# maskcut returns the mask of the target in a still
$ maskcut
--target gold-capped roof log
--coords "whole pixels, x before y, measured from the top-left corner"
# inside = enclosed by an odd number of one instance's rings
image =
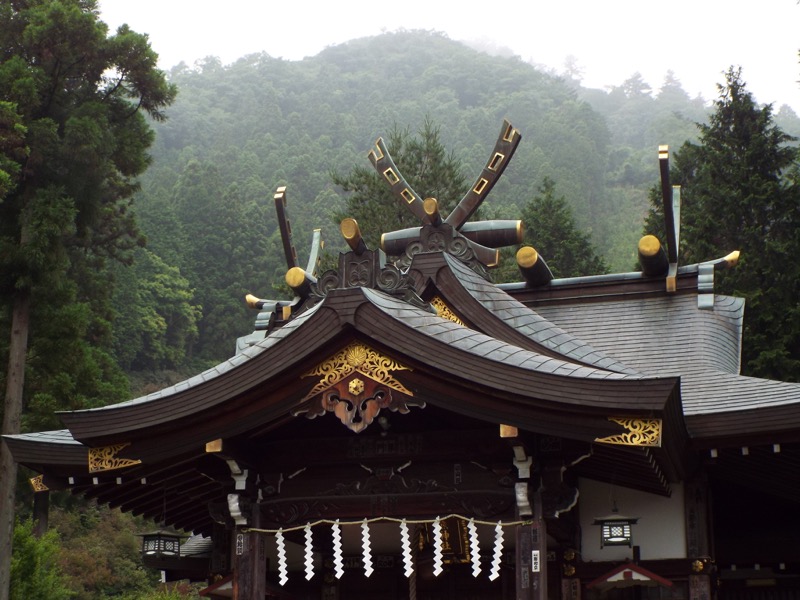
[[[648,276],[660,276],[665,275],[669,267],[669,262],[665,251],[659,240],[656,236],[648,234],[642,237],[638,244],[638,257],[643,273]]]
[[[340,225],[340,230],[345,240],[353,251],[358,255],[360,255],[368,249],[363,239],[360,229],[356,220],[349,217],[344,219],[343,219]]]
[[[306,297],[310,290],[310,285],[315,282],[315,278],[307,273],[305,270],[300,267],[293,267],[286,272],[285,279],[287,285],[298,295],[302,297]]]
[[[266,301],[266,300],[261,299],[252,294],[248,294],[245,296],[245,300],[249,308],[261,309]]]
[[[432,197],[424,199],[423,205],[423,209],[428,216],[431,224],[437,226],[441,224],[442,220],[437,199]]]
[[[724,264],[726,268],[731,268],[737,265],[740,257],[740,250],[735,250],[724,257],[723,258]]]
[[[523,246],[516,252],[516,260],[521,273],[527,282],[532,286],[539,286],[547,284],[553,279],[553,275],[543,258],[532,246]]]

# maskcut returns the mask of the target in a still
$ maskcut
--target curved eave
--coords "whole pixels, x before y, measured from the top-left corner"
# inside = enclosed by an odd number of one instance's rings
[[[800,442],[800,404],[774,406],[763,406],[749,409],[735,410],[705,414],[687,415],[686,420],[694,445],[700,448],[740,447],[749,445],[762,444],[768,445],[792,442]]]
[[[276,341],[268,337],[255,348],[252,356],[215,377],[203,380],[174,393],[145,401],[127,403],[103,410],[64,413],[61,417],[76,439],[88,445],[102,445],[182,431],[174,451],[186,450],[186,445],[239,433],[260,424],[285,418],[315,382],[301,375],[355,338],[367,342],[416,370],[396,374],[432,403],[491,422],[519,420],[521,426],[537,432],[557,423],[565,436],[586,439],[617,432],[618,426],[609,424],[607,416],[659,416],[668,412],[668,405],[677,401],[678,378],[651,378],[625,375],[558,360],[493,339],[379,293],[359,288],[334,291],[302,324]]]
[[[235,357],[201,374],[155,394],[98,409],[58,413],[61,419],[76,439],[88,445],[97,445],[129,435],[140,435],[157,430],[169,429],[169,423],[207,418],[210,411],[218,407],[221,412],[248,412],[240,404],[253,398],[248,392],[257,391],[262,399],[261,404],[273,409],[276,417],[306,391],[301,388],[283,404],[270,401],[271,391],[279,389],[282,382],[289,378],[296,383],[298,372],[308,367],[307,356],[327,344],[341,332],[343,325],[333,312],[324,309],[325,316],[320,318],[317,309],[297,319],[291,326],[287,325]],[[302,327],[305,334],[291,335]],[[304,329],[308,321],[314,323]],[[238,398],[239,403],[231,405]]]
[[[421,373],[398,373],[398,377],[414,380],[417,385],[441,386],[443,380],[462,387],[492,391],[490,397],[494,404],[504,397],[528,407],[567,413],[607,413],[608,409],[626,411],[663,411],[679,379],[623,374],[591,367],[544,355],[510,344],[436,316],[428,314],[389,296],[370,290],[363,290],[370,303],[362,305],[356,317],[356,329],[381,344],[390,339],[393,353],[414,361]]]
[[[800,384],[762,379],[709,370],[697,370],[686,374],[686,422],[692,437],[698,447],[719,447],[761,443],[768,444],[793,441],[800,441]]]
[[[77,470],[86,472],[88,461],[88,448],[75,440],[67,430],[59,430],[12,435],[4,435],[3,437],[16,462],[40,473],[47,471],[71,474]]]

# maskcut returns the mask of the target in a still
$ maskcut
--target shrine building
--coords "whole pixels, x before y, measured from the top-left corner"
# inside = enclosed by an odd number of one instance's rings
[[[530,246],[517,251],[520,283],[492,284],[490,270],[499,262],[499,248],[521,243],[520,221],[469,221],[499,178],[520,141],[520,133],[505,122],[485,168],[451,214],[441,215],[436,199],[422,197],[406,182],[380,139],[368,156],[399,201],[419,218],[420,227],[383,234],[381,249],[368,249],[354,220],[346,219],[340,228],[350,250],[340,254],[337,269],[317,274],[320,234],[315,232],[307,266],[299,266],[287,215],[286,189],[275,193],[292,300],[248,299],[257,312],[255,331],[239,339],[231,359],[180,383],[140,398],[101,408],[59,413],[66,429],[4,436],[16,461],[34,471],[35,515],[45,524],[49,490],[63,490],[154,521],[153,531],[142,532],[144,564],[163,570],[165,580],[205,581],[204,597],[237,599],[584,600],[789,600],[800,596],[800,385],[740,376],[744,300],[714,293],[715,272],[736,266],[737,253],[691,266],[678,264],[680,190],[670,185],[667,150],[659,153],[667,240],[646,236],[638,245],[642,271],[555,280],[544,259]]]

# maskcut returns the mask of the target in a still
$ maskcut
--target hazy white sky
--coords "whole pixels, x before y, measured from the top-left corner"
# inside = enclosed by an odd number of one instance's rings
[[[402,28],[442,31],[454,40],[488,40],[507,47],[522,58],[561,71],[567,57],[573,55],[584,72],[584,85],[594,87],[618,85],[637,71],[657,90],[670,68],[690,95],[714,100],[722,74],[731,64],[743,67],[743,78],[758,101],[789,105],[800,114],[800,63],[800,5],[797,0],[584,0],[538,0],[495,2],[476,2],[468,0],[403,0],[388,4],[364,0],[279,0],[100,0],[102,19],[113,29],[126,22],[136,31],[149,34],[152,47],[160,54],[160,68],[168,69],[183,60],[191,66],[196,60],[213,54],[227,64],[248,53],[261,52],[291,60],[312,56],[327,46]]]

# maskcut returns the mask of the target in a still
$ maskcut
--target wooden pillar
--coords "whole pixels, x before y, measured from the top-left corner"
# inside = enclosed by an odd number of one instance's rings
[[[233,537],[232,528],[224,524],[214,523],[212,531],[212,549],[210,566],[212,577],[223,576],[231,571],[231,556],[232,558],[231,544]]]
[[[687,480],[684,484],[684,495],[686,522],[687,554],[691,558],[709,557],[712,553],[710,538],[709,509],[710,500],[708,496],[709,486],[706,476],[702,474]]]
[[[35,537],[39,538],[46,533],[49,525],[49,491],[45,491],[47,490],[34,493],[33,518],[34,524],[33,533]]]
[[[266,592],[266,576],[267,572],[265,535],[253,532],[245,532],[246,527],[237,526],[234,530],[232,548],[234,569],[233,582],[233,600],[264,600]],[[249,527],[260,527],[260,507],[254,502]]]
[[[530,524],[516,526],[516,600],[547,600],[547,550],[545,521],[542,516],[542,501],[540,492],[536,492],[533,496],[533,516]]]
[[[689,600],[710,600],[713,594],[711,582],[712,556],[712,542],[710,532],[710,510],[709,485],[705,474],[701,474],[684,482],[685,513],[686,517],[687,553],[692,562],[692,573],[689,578]]]

